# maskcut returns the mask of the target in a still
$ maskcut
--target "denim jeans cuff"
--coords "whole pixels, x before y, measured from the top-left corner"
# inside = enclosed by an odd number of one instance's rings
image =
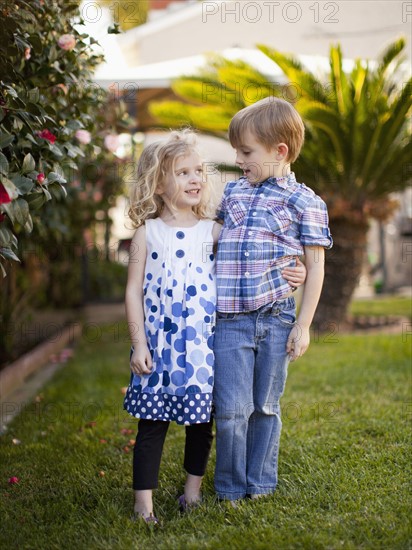
[[[276,487],[267,487],[259,488],[253,487],[247,490],[247,495],[266,495],[271,494],[275,492]]]
[[[244,498],[246,495],[246,493],[222,493],[216,490],[217,495],[220,500],[227,500],[232,501]]]

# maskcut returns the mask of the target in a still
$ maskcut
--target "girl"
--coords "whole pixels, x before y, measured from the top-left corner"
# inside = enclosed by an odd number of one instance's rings
[[[216,292],[213,247],[217,242],[221,226],[208,218],[209,186],[202,169],[202,162],[196,147],[195,134],[189,130],[171,133],[167,140],[150,144],[143,152],[138,163],[136,183],[132,191],[129,215],[137,229],[131,243],[126,294],[126,312],[132,344],[130,364],[131,380],[125,396],[124,407],[131,415],[140,418],[133,457],[133,486],[135,493],[134,513],[147,523],[158,524],[158,519],[153,514],[152,490],[157,487],[162,450],[169,423],[173,421],[186,427],[184,465],[187,475],[184,492],[178,501],[182,511],[201,500],[200,490],[213,439],[211,415],[214,359],[212,344],[215,321]],[[302,284],[306,272],[301,266],[285,275],[292,284]]]

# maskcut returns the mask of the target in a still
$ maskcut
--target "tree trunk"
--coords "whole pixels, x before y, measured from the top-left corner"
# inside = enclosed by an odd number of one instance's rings
[[[366,249],[368,229],[368,222],[357,222],[344,218],[330,219],[330,228],[334,242],[333,249],[326,251],[325,274],[325,280],[319,304],[314,319],[314,329],[317,331],[338,334],[336,333],[348,323],[348,309],[353,293],[359,281]]]

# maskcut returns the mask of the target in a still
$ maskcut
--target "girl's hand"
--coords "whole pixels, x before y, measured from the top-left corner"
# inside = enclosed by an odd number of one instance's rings
[[[299,257],[296,257],[296,267],[288,267],[284,268],[281,272],[283,278],[287,280],[290,286],[296,288],[300,286],[305,283],[307,272],[305,265],[300,261]]]
[[[146,345],[143,347],[135,347],[133,353],[131,357],[130,364],[131,371],[136,375],[149,374],[153,368],[151,355]]]

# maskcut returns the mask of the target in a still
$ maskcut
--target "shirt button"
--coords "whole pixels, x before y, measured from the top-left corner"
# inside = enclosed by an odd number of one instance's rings
[[[249,277],[250,273],[251,272],[245,272],[244,276],[245,274],[245,277]]]
[[[249,255],[249,251],[248,253],[247,251],[243,254],[248,257]]]
[[[248,235],[253,235],[253,231],[248,231]]]
[[[256,216],[257,214],[258,213],[254,212],[253,211],[252,216]]]

